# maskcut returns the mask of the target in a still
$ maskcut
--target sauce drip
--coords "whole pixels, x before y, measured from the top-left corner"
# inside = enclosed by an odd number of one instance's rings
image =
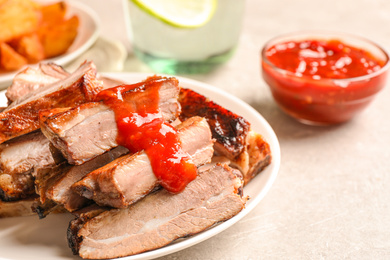
[[[162,78],[149,79],[147,83],[141,83],[130,85],[123,85],[104,90],[97,95],[97,100],[102,101],[115,112],[116,121],[118,129],[117,143],[127,148],[133,153],[144,150],[148,156],[154,173],[160,184],[170,192],[177,193],[183,190],[187,184],[196,178],[197,174],[197,168],[191,161],[189,155],[182,149],[177,130],[169,124],[165,122],[159,109],[159,89],[162,83]],[[148,84],[147,89],[144,84]]]
[[[367,51],[348,45],[338,40],[307,40],[298,42],[292,41],[276,44],[267,50],[266,55],[270,62],[276,66],[294,73],[299,76],[300,75],[310,76],[314,79],[328,78],[331,79],[339,79],[363,76],[374,72],[380,69],[384,64]]]

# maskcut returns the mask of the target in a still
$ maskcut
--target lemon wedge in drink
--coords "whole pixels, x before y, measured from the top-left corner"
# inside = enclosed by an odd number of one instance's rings
[[[130,0],[138,6],[143,10],[153,16],[161,20],[165,23],[175,27],[184,28],[195,28],[200,27],[207,23],[212,17],[215,11],[217,4],[217,0]]]

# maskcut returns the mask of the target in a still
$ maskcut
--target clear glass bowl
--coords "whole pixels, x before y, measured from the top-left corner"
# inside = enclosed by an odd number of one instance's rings
[[[366,39],[348,34],[331,32],[298,32],[279,36],[268,41],[263,48],[261,54],[262,76],[269,87],[275,100],[282,110],[299,121],[303,123],[315,125],[328,125],[341,123],[349,120],[368,105],[373,100],[375,96],[385,85],[389,67],[390,66],[388,53],[378,45]],[[327,78],[316,79],[311,76],[300,75],[276,66],[267,59],[266,51],[276,44],[282,43],[290,41],[299,42],[305,40],[338,40],[348,45],[365,51],[369,53],[384,64],[380,69],[372,73],[357,77],[337,79]]]

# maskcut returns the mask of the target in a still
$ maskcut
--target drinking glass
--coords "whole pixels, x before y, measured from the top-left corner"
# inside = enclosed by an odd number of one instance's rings
[[[170,25],[151,15],[141,9],[131,1],[126,0],[129,16],[127,20],[130,39],[135,55],[144,62],[156,72],[171,74],[185,74],[204,73],[208,72],[217,66],[225,62],[231,57],[235,50],[239,39],[244,11],[245,5],[245,0],[218,0],[216,10],[211,19],[205,25],[195,28],[181,28]]]

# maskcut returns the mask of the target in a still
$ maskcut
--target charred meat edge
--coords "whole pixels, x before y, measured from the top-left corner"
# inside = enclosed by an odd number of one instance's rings
[[[213,138],[216,139],[215,149],[229,159],[234,159],[241,154],[241,152],[245,149],[246,141],[246,137],[250,129],[250,123],[240,116],[239,116],[215,103],[204,96],[196,92],[189,89],[181,88],[179,96],[179,101],[182,110],[179,118],[182,120],[194,116],[198,116],[206,118],[212,131]]]
[[[63,213],[68,212],[62,205],[58,204],[53,201],[47,201],[43,204],[39,202],[39,199],[37,199],[32,203],[31,208],[32,212],[38,215],[39,219],[41,219],[45,218],[48,214],[55,213]]]
[[[181,88],[179,98],[182,109],[180,116],[181,120],[195,115],[205,117],[210,125],[213,137],[216,141],[214,147],[215,151],[215,155],[221,158],[225,157],[230,161],[230,165],[240,170],[244,177],[245,185],[267,166],[271,163],[272,158],[270,146],[262,136],[251,129],[249,123],[242,117],[213,102],[206,97],[192,90]]]

